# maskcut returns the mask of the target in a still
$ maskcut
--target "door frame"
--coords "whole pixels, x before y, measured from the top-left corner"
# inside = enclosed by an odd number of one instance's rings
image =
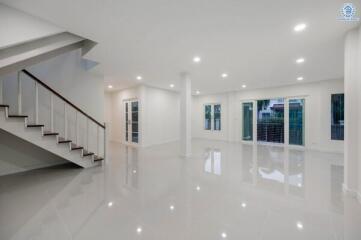
[[[129,146],[133,146],[136,147],[140,146],[141,137],[140,124],[140,100],[137,98],[130,98],[128,99],[124,99],[123,102],[123,124],[122,129],[124,133],[124,135],[122,141],[125,145]],[[128,131],[128,141],[126,141],[126,125],[128,120],[125,120],[126,116],[126,103],[130,103],[130,105],[128,105],[128,114],[131,114],[127,116],[129,117],[127,118],[132,117],[131,112],[131,103],[133,102],[138,102],[138,142],[136,143],[131,141],[132,137],[132,133],[131,129],[129,130]],[[129,134],[130,131],[130,136]]]

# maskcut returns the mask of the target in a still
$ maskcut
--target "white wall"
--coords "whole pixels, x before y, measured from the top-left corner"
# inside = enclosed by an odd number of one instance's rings
[[[58,27],[32,16],[4,5],[0,3],[0,49],[41,38],[57,34],[58,33],[64,32],[64,30]]]
[[[306,147],[323,151],[339,152],[343,152],[343,141],[332,141],[330,128],[331,120],[331,93],[343,93],[343,80],[334,80],[332,81],[325,81],[314,83],[302,84],[273,88],[244,91],[237,92],[193,97],[193,109],[192,113],[193,121],[193,125],[192,130],[194,138],[203,138],[227,141],[241,141],[241,101],[262,99],[284,97],[304,96],[306,98],[305,117],[306,122],[305,135],[305,141]],[[222,124],[222,131],[208,131],[204,130],[204,104],[209,103],[222,103],[222,114],[221,118]]]
[[[345,190],[353,195],[358,197],[360,204],[361,202],[361,153],[360,149],[361,141],[361,129],[360,125],[361,121],[361,97],[360,99],[361,88],[361,28],[359,28],[349,32],[346,38],[345,53],[345,165],[344,190]]]
[[[112,101],[107,101],[106,108],[108,113],[107,115],[111,118],[110,122],[111,128],[110,138],[111,140],[124,143],[125,136],[124,133],[124,100],[138,99],[140,111],[139,113],[140,125],[140,140],[139,145],[144,147],[177,140],[179,139],[179,94],[174,92],[150,87],[142,85],[137,87],[109,93],[108,94]]]
[[[150,87],[146,87],[145,96],[145,102],[143,102],[144,110],[145,112],[143,118],[144,124],[145,122],[143,133],[143,146],[149,146],[179,140],[179,131],[180,125],[179,121],[180,117],[180,103],[179,94],[175,92]]]

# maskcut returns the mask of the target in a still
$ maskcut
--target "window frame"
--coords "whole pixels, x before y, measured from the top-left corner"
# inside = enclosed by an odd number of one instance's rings
[[[217,132],[221,132],[222,130],[222,104],[220,103],[205,103],[207,104],[203,104],[203,130],[206,131]],[[220,122],[219,125],[219,129],[215,129],[215,106],[216,106],[218,105],[220,106],[219,117]],[[206,108],[207,106],[211,106],[210,123],[210,129],[206,128],[206,119],[207,121],[206,114]]]

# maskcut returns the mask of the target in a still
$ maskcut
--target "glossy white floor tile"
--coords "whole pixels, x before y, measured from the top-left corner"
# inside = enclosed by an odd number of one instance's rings
[[[82,170],[69,167],[61,167],[40,170],[0,178],[0,240],[42,239],[77,240],[121,239],[178,240],[264,239],[287,240],[307,239],[324,240],[338,239],[353,240],[361,240],[361,206],[355,199],[342,196],[343,166],[343,155],[288,149],[279,147],[244,145],[235,143],[195,140],[193,144],[193,157],[186,160],[178,157],[178,143],[167,144],[139,150],[113,143],[110,147],[110,159],[105,167]]]

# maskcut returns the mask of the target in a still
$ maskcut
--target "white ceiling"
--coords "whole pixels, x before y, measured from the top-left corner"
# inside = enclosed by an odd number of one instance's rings
[[[246,84],[248,89],[289,84],[297,84],[296,78],[304,75],[304,82],[343,78],[343,43],[345,32],[359,24],[339,21],[340,10],[345,0],[204,0],[50,0],[0,0],[8,5],[45,19],[69,31],[98,42],[99,44],[90,54],[90,58],[101,63],[98,70],[103,72],[105,79],[105,85],[112,84],[116,88],[125,88],[140,83],[136,79],[137,74],[143,76],[142,83],[166,89],[172,83],[179,87],[179,72],[188,71],[192,79],[192,89],[207,93],[229,91],[241,89],[242,84]],[[305,22],[309,27],[302,33],[295,33],[292,28],[299,22]],[[302,55],[307,61],[301,66],[295,64],[295,60]],[[201,64],[193,64],[192,59],[195,54],[202,57]],[[359,10],[357,14],[361,17],[361,5],[359,1],[353,1]],[[219,76],[226,71],[230,76],[225,80]]]

